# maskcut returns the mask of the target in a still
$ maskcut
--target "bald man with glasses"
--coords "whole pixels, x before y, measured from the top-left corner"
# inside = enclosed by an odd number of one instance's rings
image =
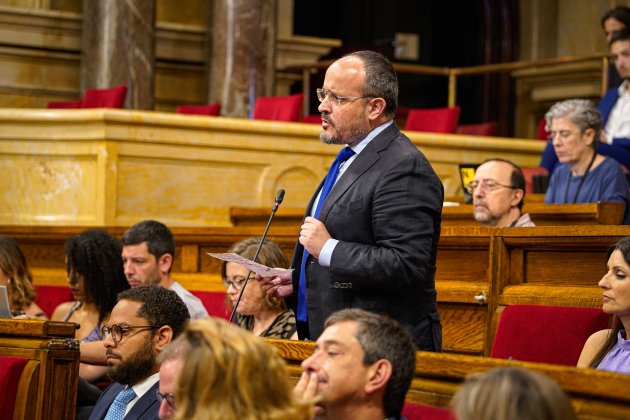
[[[475,220],[488,227],[531,227],[535,226],[528,213],[522,213],[522,209],[525,192],[525,180],[521,168],[507,160],[496,158],[486,161],[477,168],[474,179],[471,183],[467,185],[467,189],[473,198],[473,212]]]

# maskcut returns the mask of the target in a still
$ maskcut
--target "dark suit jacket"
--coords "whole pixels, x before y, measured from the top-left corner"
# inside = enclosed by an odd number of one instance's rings
[[[159,405],[156,397],[155,390],[159,388],[159,380],[155,385],[148,390],[134,405],[124,418],[125,420],[142,419],[158,419]],[[88,420],[100,420],[104,419],[110,406],[119,392],[126,387],[119,383],[113,383],[102,394],[96,404],[92,413]]]
[[[396,124],[392,124],[371,141],[355,159],[334,186],[323,205],[319,217],[332,237],[340,241],[334,249],[330,267],[321,267],[313,256],[309,256],[306,265],[308,322],[309,338],[314,341],[322,332],[325,319],[334,311],[345,308],[358,308],[386,314],[399,321],[409,329],[418,347],[439,350],[441,346],[441,332],[437,313],[434,280],[436,254],[440,233],[443,186],[426,158],[407,137],[400,132]],[[294,292],[291,303],[295,310],[297,303],[299,272],[304,248],[298,241],[293,255],[293,280]],[[309,216],[317,190],[306,209]]]

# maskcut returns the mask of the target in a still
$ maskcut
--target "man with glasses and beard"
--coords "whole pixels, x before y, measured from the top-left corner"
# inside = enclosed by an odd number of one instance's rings
[[[104,391],[95,406],[89,419],[93,420],[148,419],[157,419],[160,405],[156,392],[159,388],[159,365],[157,358],[164,348],[181,333],[190,317],[187,307],[176,292],[157,286],[143,286],[127,290],[118,295],[118,302],[112,311],[108,323],[103,328],[104,345],[106,349],[107,374],[115,382]]]

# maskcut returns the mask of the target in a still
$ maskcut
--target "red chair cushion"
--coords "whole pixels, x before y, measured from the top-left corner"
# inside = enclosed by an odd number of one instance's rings
[[[50,318],[53,312],[58,305],[65,302],[73,301],[74,299],[70,287],[60,286],[50,286],[40,285],[36,287],[37,291],[37,296],[36,303],[48,316]]]
[[[548,133],[546,129],[546,120],[543,118],[539,120],[538,125],[536,139],[543,140],[547,141],[548,137]]]
[[[310,114],[312,115],[308,115],[304,116],[303,121],[304,123],[315,124],[321,124],[322,122],[321,114]]]
[[[83,102],[81,98],[80,100],[70,101],[54,101],[48,102],[47,107],[47,108],[52,109],[77,109],[82,108],[82,104]]]
[[[182,105],[177,107],[176,112],[183,114],[205,115],[214,116],[219,116],[220,114],[221,105],[218,103],[211,103],[213,104],[201,105]]]
[[[497,122],[491,121],[477,124],[473,124],[459,125],[456,131],[459,134],[463,134],[483,136],[495,136],[497,129]]]
[[[28,362],[28,359],[18,357],[0,356],[0,413],[2,418],[13,418],[19,382],[24,368]]]
[[[415,403],[405,403],[401,414],[409,420],[455,420],[455,414],[448,408]]]
[[[405,127],[405,130],[419,131],[441,133],[455,133],[459,119],[460,107],[456,106],[454,107],[446,108],[424,109],[412,109],[409,111]]]
[[[300,121],[302,113],[303,94],[294,94],[294,95],[274,97],[260,97],[256,99],[253,114],[253,119],[271,120],[278,121]]]
[[[548,174],[547,169],[542,167],[522,167],[521,169],[525,178],[526,186],[525,190],[526,194],[534,194],[535,192],[533,179],[534,175],[541,174]]]
[[[86,91],[83,100],[83,108],[123,108],[127,90],[126,86],[123,85],[108,89],[92,89]]]
[[[575,366],[585,342],[589,336],[595,332],[606,328],[609,320],[609,315],[598,308],[564,307],[529,305],[511,305],[506,307],[501,315],[497,329],[491,353],[491,357],[524,361],[548,363]]]
[[[194,291],[190,292],[201,300],[209,315],[226,319],[230,318],[229,317],[229,313],[226,307],[226,292],[216,292]]]

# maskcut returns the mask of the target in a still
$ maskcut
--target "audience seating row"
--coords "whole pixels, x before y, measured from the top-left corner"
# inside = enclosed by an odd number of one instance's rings
[[[458,226],[444,226],[442,230],[437,259],[436,286],[438,293],[438,305],[444,328],[443,334],[444,350],[448,352],[473,355],[490,355],[497,318],[497,309],[517,304],[600,308],[602,295],[597,283],[604,273],[608,247],[619,239],[630,234],[630,226],[592,226],[513,228],[489,228]],[[206,252],[223,252],[239,240],[252,236],[260,236],[261,226],[244,226],[231,228],[205,228],[177,227],[173,229],[177,245],[175,262],[173,270],[174,278],[191,291],[207,293],[202,298],[212,313],[220,315],[225,312],[222,306],[214,306],[219,302],[223,303],[225,290],[220,275],[220,261],[207,256]],[[63,245],[68,236],[83,231],[82,227],[30,227],[0,226],[0,232],[15,237],[29,260],[37,285],[58,286],[67,287],[65,270]],[[287,255],[291,255],[299,227],[278,225],[271,228],[269,238],[278,243]],[[125,230],[123,226],[107,229],[119,238]]]
[[[57,101],[49,102],[47,108],[66,108],[70,109],[83,108],[123,108],[127,90],[127,86],[122,85],[108,89],[88,89],[82,99],[74,101]]]

